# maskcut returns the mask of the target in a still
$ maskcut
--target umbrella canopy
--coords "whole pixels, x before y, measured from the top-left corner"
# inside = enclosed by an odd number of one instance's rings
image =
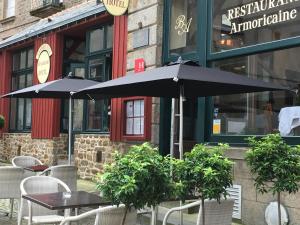
[[[40,84],[35,85],[9,93],[2,96],[0,97],[31,98],[70,98],[71,95],[75,92],[81,89],[94,85],[99,84],[99,82],[84,79],[80,77],[76,77],[71,75],[61,79],[55,80]],[[88,96],[84,95],[83,96],[83,97],[88,98]]]
[[[231,94],[257,92],[279,90],[289,90],[285,87],[272,83],[265,82],[260,80],[256,80],[243,76],[232,73],[210,68],[180,64],[168,66],[154,69],[139,73],[136,75],[132,74],[116,79],[105,82],[83,89],[74,95],[78,97],[84,97],[85,94],[90,94],[93,98],[97,98],[98,93],[101,96],[106,95],[112,97],[146,96],[159,97],[169,97],[178,98],[180,95],[180,87],[184,87],[184,97],[200,96],[211,96]]]
[[[69,99],[69,117],[68,140],[68,159],[70,165],[71,163],[71,151],[72,129],[72,104],[73,94],[79,90],[93,85],[99,84],[99,82],[88,80],[82,79],[84,78],[72,76],[72,72],[68,76],[62,79],[51,81],[41,84],[33,85],[33,86],[15,91],[2,96],[0,97],[29,98],[61,98],[59,99],[65,98]],[[82,95],[83,98],[90,98],[89,95]]]

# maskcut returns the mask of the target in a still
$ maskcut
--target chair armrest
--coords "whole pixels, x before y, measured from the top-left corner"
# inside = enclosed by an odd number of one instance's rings
[[[200,200],[193,202],[180,207],[176,207],[172,208],[169,210],[167,212],[164,217],[163,221],[163,225],[166,225],[167,223],[167,221],[169,217],[173,212],[180,211],[193,207],[200,205],[201,205],[201,200]]]
[[[76,216],[70,216],[65,218],[60,224],[60,225],[64,225],[69,223],[70,222],[75,222],[90,216],[97,215],[95,214],[100,213],[99,207],[98,209],[95,209],[81,214]]]

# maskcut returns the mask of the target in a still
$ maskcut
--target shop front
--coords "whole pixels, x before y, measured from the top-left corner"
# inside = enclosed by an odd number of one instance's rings
[[[174,0],[165,0],[164,43],[163,59],[164,63],[174,61],[180,56],[188,60],[192,60],[203,66],[217,68],[253,78],[284,85],[296,89],[300,81],[299,51],[300,47],[299,27],[300,13],[300,1],[286,1],[268,0],[252,1],[220,0],[204,1],[190,0],[186,1]],[[229,155],[236,162],[234,171],[235,183],[242,186],[241,207],[242,215],[240,219],[247,225],[257,225],[264,224],[264,211],[267,204],[275,198],[271,196],[263,196],[255,192],[252,180],[246,165],[243,159],[247,144],[245,139],[251,135],[261,136],[278,131],[280,121],[279,114],[282,108],[299,105],[299,96],[292,92],[275,91],[214,97],[195,99],[187,99],[184,106],[187,110],[184,116],[185,129],[184,134],[186,151],[190,150],[191,143],[204,142],[213,144],[220,142],[230,143],[231,147]],[[300,210],[298,206],[294,204],[300,197],[299,194],[290,196],[284,200],[284,204],[288,209],[292,221],[296,224],[300,219],[295,211]],[[161,121],[160,145],[162,149],[168,149],[170,120],[166,119]],[[289,144],[300,144],[299,127],[285,131],[280,131]],[[171,105],[169,100],[164,98],[161,110],[161,118],[168,118]],[[283,118],[289,120],[288,115]]]
[[[73,8],[60,12],[40,21],[21,32],[5,40],[0,43],[1,85],[1,95],[13,91],[37,84],[61,78],[71,73],[76,76],[101,82],[120,76],[120,65],[126,65],[122,63],[126,58],[126,42],[119,37],[127,36],[127,16],[114,17],[108,14],[104,5],[93,2],[88,2]],[[51,165],[55,164],[60,160],[66,159],[67,154],[68,104],[68,100],[31,99],[17,98],[15,99],[0,99],[0,114],[4,115],[7,121],[5,128],[1,130],[3,149],[0,154],[2,159],[9,160],[17,154],[32,155]],[[119,143],[112,143],[110,137],[117,130],[109,128],[116,125],[110,123],[110,117],[122,113],[112,105],[110,99],[104,100],[74,100],[73,115],[73,130],[75,134],[73,138],[74,160],[79,169],[80,177],[89,178],[102,169],[102,164],[110,159],[111,152],[114,147],[122,149],[125,144]]]

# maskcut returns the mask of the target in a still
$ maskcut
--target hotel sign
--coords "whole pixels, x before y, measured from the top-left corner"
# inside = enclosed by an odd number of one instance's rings
[[[109,13],[114,16],[120,16],[124,14],[127,11],[129,3],[129,0],[102,0],[103,3]]]
[[[277,24],[285,22],[296,19],[298,12],[294,5],[300,1],[298,0],[257,0],[259,1],[254,1],[243,5],[228,9],[226,14],[227,18],[231,23],[231,29],[230,34],[240,33],[245,31]],[[241,19],[245,19],[245,21],[241,22]],[[253,17],[254,19],[249,18],[249,16]],[[289,8],[290,5],[293,8]]]
[[[50,60],[50,56],[52,55],[52,51],[50,45],[46,44],[44,44],[40,46],[36,55],[36,59],[38,60],[37,65],[37,77],[39,82],[41,83],[45,83],[47,80],[49,76],[50,70],[51,61]]]

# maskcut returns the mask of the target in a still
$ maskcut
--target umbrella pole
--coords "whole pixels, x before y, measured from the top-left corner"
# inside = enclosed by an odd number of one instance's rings
[[[72,140],[72,128],[73,130],[72,125],[72,97],[70,94],[69,101],[69,118],[68,135],[68,162],[70,166],[71,164],[71,156],[72,142],[71,144]]]
[[[183,157],[183,108],[184,90],[184,86],[182,85],[180,85],[180,91],[179,106],[180,114],[179,131],[179,150],[180,158],[182,161]],[[180,225],[184,224],[183,223],[183,214],[181,210],[180,212]],[[180,201],[180,207],[184,204],[182,203],[184,202]]]

